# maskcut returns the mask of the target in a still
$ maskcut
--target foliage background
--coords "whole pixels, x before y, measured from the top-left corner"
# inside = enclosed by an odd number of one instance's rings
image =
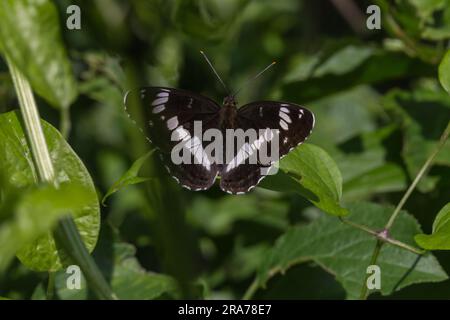
[[[349,219],[380,229],[436,144],[450,119],[450,97],[438,81],[438,66],[446,51],[450,34],[450,3],[446,0],[422,0],[375,1],[382,9],[382,30],[367,30],[365,9],[371,1],[341,1],[347,5],[355,4],[357,11],[340,11],[333,1],[284,0],[280,1],[218,0],[172,1],[74,1],[81,7],[82,30],[68,30],[65,25],[67,8],[72,1],[27,1],[18,5],[6,0],[0,7],[0,43],[14,62],[27,76],[35,92],[41,117],[63,133],[91,176],[100,200],[136,160],[152,148],[123,111],[123,94],[129,89],[144,85],[179,87],[204,94],[220,102],[224,93],[198,52],[203,48],[230,87],[237,88],[249,77],[273,60],[278,61],[276,67],[245,89],[239,97],[240,104],[259,99],[280,99],[308,106],[316,114],[316,126],[308,142],[324,150],[326,159],[336,163],[342,177],[341,195],[339,173],[324,182],[325,187],[338,182],[335,208],[350,212]],[[357,298],[375,245],[375,238],[342,224],[338,219],[323,212],[305,198],[298,183],[293,185],[281,176],[281,188],[275,179],[244,196],[227,196],[216,187],[200,194],[183,190],[167,178],[152,155],[144,161],[149,164],[140,174],[153,177],[145,184],[131,185],[129,180],[101,208],[101,223],[92,214],[88,224],[76,221],[89,247],[93,247],[100,223],[99,239],[93,252],[96,262],[118,296],[127,299],[180,298],[241,298],[253,283],[255,298],[322,299]],[[383,289],[369,298],[448,298],[450,290],[450,256],[448,251],[436,251],[417,261],[414,254],[386,245],[380,257]],[[66,290],[64,270],[56,271],[56,261],[45,261],[30,240],[47,233],[55,222],[49,219],[49,225],[39,229],[31,227],[23,241],[27,245],[0,275],[0,296],[16,299],[44,299],[50,271],[55,274],[55,299],[94,298],[92,290]],[[431,233],[435,216],[450,199],[450,149],[448,143],[437,157],[434,165],[407,202],[392,231],[402,241],[417,246],[413,239],[417,233]],[[9,111],[17,109],[17,101],[7,65],[4,59],[0,65],[0,97],[2,162],[10,164],[8,137],[22,132],[10,133],[8,127],[16,120]],[[33,214],[33,195],[12,204],[8,202],[8,183],[2,178],[0,221],[0,254],[12,249],[18,238],[5,236],[9,221],[22,212]],[[304,157],[321,152],[307,145],[285,161],[285,168],[301,171],[308,163]],[[63,155],[55,153],[54,162],[63,164],[65,172],[85,172],[82,163],[76,171]],[[45,132],[55,141],[62,138],[49,125]],[[93,200],[74,189],[69,191],[88,202]],[[3,174],[19,169],[14,157],[15,169],[2,166]],[[43,190],[43,197],[59,197],[49,191]],[[44,217],[52,210],[41,210]],[[442,79],[450,73],[444,69]]]

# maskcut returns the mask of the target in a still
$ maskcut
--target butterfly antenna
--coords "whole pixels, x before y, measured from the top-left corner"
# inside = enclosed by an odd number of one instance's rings
[[[260,76],[266,71],[274,65],[276,64],[276,61],[274,61],[257,74],[251,78],[246,81],[239,89],[234,92],[232,96],[236,96],[243,88],[256,79]]]
[[[217,72],[208,58],[205,53],[201,50],[200,51],[200,52],[203,56],[210,67],[218,79],[221,84],[224,88],[229,95],[230,93],[230,92],[221,78]]]

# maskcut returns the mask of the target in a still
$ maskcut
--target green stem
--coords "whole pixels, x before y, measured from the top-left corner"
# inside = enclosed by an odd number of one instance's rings
[[[70,115],[70,111],[69,108],[62,108],[60,112],[60,127],[62,136],[67,140],[70,133],[71,127]]]
[[[414,180],[398,204],[386,225],[384,229],[388,230],[391,228],[401,209],[424,174],[431,165],[436,156],[439,152],[444,146],[447,140],[450,133],[450,122],[449,122],[441,137],[437,147],[435,148],[419,171]]]
[[[425,251],[418,249],[398,240],[390,238],[385,232],[385,230],[381,231],[383,232],[378,232],[364,225],[359,224],[342,218],[343,217],[339,217],[342,222],[354,228],[358,229],[378,238],[378,240],[379,240],[404,249],[416,254],[423,254]]]
[[[258,288],[258,283],[256,278],[255,278],[249,287],[246,291],[242,299],[243,300],[250,300],[253,296],[257,290]]]
[[[55,273],[50,271],[49,270],[48,277],[48,282],[46,296],[47,300],[53,300],[54,295],[55,279]]]
[[[21,112],[24,123],[24,128],[27,135],[40,181],[53,182],[55,174],[48,149],[42,129],[38,111],[31,88],[28,82],[14,66],[7,56],[6,58],[18,97]]]
[[[42,128],[38,110],[31,88],[27,80],[14,65],[6,55],[6,59],[19,100],[20,109],[23,119],[25,132],[29,141],[32,154],[40,182],[44,182],[51,183],[57,186],[57,182],[55,178],[55,172]],[[112,299],[116,298],[84,245],[82,241],[73,219],[69,216],[60,220],[56,230],[61,244],[67,251],[67,252],[80,267],[92,286],[96,294],[102,299]]]
[[[383,243],[381,240],[378,240],[375,247],[372,255],[371,260],[369,265],[375,265],[376,263],[381,250]],[[367,274],[364,281],[363,282],[360,297],[361,300],[363,300],[367,299],[368,295],[367,278],[368,280],[369,275]]]
[[[85,246],[73,220],[70,216],[66,216],[59,221],[59,224],[54,233],[55,239],[62,245],[64,250],[69,256],[72,261],[76,262],[83,272],[89,285],[97,294],[100,299],[107,300],[116,300],[117,298],[110,288]]]
[[[435,149],[429,156],[419,171],[414,180],[398,204],[382,232],[382,234],[388,235],[388,231],[392,226],[400,211],[404,204],[407,200],[419,181],[423,176],[427,170],[431,165],[438,152],[442,149],[446,142],[450,134],[450,122],[449,122],[441,137],[437,147]],[[381,248],[384,242],[379,239],[373,253],[370,265],[376,264]],[[363,284],[360,297],[362,299],[366,299],[368,294],[368,290],[366,285],[367,277]],[[391,243],[395,245],[399,245],[399,241],[391,239]],[[392,243],[393,240],[396,243]]]
[[[374,230],[373,230],[368,227],[345,219],[341,217],[339,217],[340,221],[352,227],[363,231],[367,233],[376,237],[378,236],[378,233]]]

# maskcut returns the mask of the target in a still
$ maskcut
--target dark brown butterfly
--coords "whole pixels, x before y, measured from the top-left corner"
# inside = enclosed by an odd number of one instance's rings
[[[305,108],[289,102],[259,101],[250,103],[238,108],[235,98],[236,93],[230,95],[225,98],[222,106],[207,97],[184,90],[164,87],[144,87],[137,91],[130,91],[125,95],[125,108],[134,94],[144,107],[147,120],[146,132],[150,135],[149,139],[157,147],[169,173],[185,188],[196,191],[209,189],[214,183],[216,177],[220,176],[220,186],[223,191],[233,194],[242,194],[251,190],[262,180],[274,161],[262,163],[259,159],[255,164],[245,161],[249,154],[256,151],[264,145],[268,148],[272,142],[267,134],[267,129],[276,130],[278,142],[278,158],[282,157],[305,140],[310,134],[314,126],[314,116],[312,112]],[[224,155],[229,153],[234,161],[226,162],[217,162],[205,153],[211,140],[205,140],[205,133],[212,129],[226,137],[227,129],[246,131],[252,129],[263,134],[252,139],[247,137],[245,143],[227,150],[227,144],[223,143],[223,150],[219,150]],[[174,163],[172,156],[174,148],[181,143],[189,150],[194,161],[187,163]],[[195,123],[201,124],[201,131],[195,130]],[[255,76],[257,77],[271,66],[271,65]],[[212,67],[222,84],[224,83]],[[211,67],[211,62],[205,57]]]

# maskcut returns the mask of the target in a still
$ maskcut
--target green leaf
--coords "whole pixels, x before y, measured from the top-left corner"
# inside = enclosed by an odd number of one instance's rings
[[[440,210],[434,221],[433,226],[432,235],[420,234],[415,236],[416,242],[423,248],[429,250],[450,250],[450,203],[448,203]]]
[[[58,14],[54,4],[47,0],[26,0],[22,1],[6,0],[0,3],[0,45],[4,52],[27,78],[30,82],[33,89],[55,107],[68,108],[77,95],[76,82],[73,76],[70,62],[63,46],[59,27]]]
[[[272,197],[259,197],[253,193],[242,197],[226,196],[219,199],[209,199],[205,197],[198,197],[193,200],[192,208],[188,212],[187,217],[192,224],[198,228],[202,229],[210,235],[224,235],[233,232],[233,225],[241,221],[251,221],[256,222],[261,225],[266,225],[271,228],[276,228],[281,231],[285,230],[288,225],[286,218],[288,211],[288,205],[283,201],[278,201]],[[262,190],[258,190],[268,193],[270,191]],[[213,216],[210,212],[214,212]]]
[[[100,215],[98,198],[90,175],[82,162],[56,129],[46,122],[42,121],[43,130],[56,173],[56,180],[60,185],[67,183],[87,190],[88,195],[78,207],[71,212],[78,229],[88,250],[92,251],[96,243],[100,225]],[[10,112],[0,115],[0,170],[8,174],[9,183],[17,188],[21,188],[35,185],[38,181],[31,154],[26,137],[22,129],[20,116],[14,112]],[[23,248],[18,255],[19,259],[30,269],[44,271],[57,270],[62,266],[52,235],[48,234]]]
[[[132,300],[137,299],[141,300],[146,299],[156,299],[161,297],[168,298],[174,298],[179,297],[179,293],[176,280],[171,277],[166,275],[145,271],[139,264],[135,256],[136,250],[132,245],[124,243],[114,243],[109,245],[109,249],[108,256],[112,255],[113,261],[106,261],[106,257],[101,257],[97,256],[97,263],[103,266],[103,270],[112,270],[108,276],[113,290],[119,299],[128,299]],[[59,270],[55,276],[55,290],[59,298],[65,300],[84,300],[89,299],[89,292],[85,278],[81,277],[81,289],[77,290],[72,290],[67,287],[67,280],[70,275],[65,272],[65,270]],[[33,299],[45,299],[44,291],[39,286],[33,295]]]
[[[327,271],[334,275],[347,292],[347,297],[351,299],[358,297],[366,277],[366,269],[370,262],[371,256],[376,242],[376,238],[360,230],[341,223],[332,217],[324,215],[308,225],[294,227],[279,238],[268,253],[257,274],[257,285],[264,288],[270,278],[279,273],[283,273],[294,265],[308,261],[314,261]],[[419,256],[403,249],[386,244],[382,248],[377,263],[381,270],[381,294],[386,295],[414,283],[443,281],[448,277],[434,256],[430,253]],[[392,212],[393,208],[370,203],[356,203],[349,206],[349,220],[366,225],[375,230],[381,230]],[[420,231],[420,227],[416,220],[406,212],[402,211],[390,232],[392,237],[408,244],[413,244],[413,236]]]
[[[442,61],[439,66],[439,79],[441,84],[448,93],[450,93],[450,49],[445,55]]]
[[[338,61],[332,56],[328,57],[325,61],[332,61],[326,69],[317,74],[312,73],[309,77],[305,77],[304,73],[299,73],[300,77],[296,80],[291,76],[281,89],[281,96],[292,101],[300,101],[303,103],[316,99],[322,98],[328,95],[345,90],[352,87],[364,84],[372,84],[394,79],[399,79],[407,77],[421,75],[431,75],[432,70],[429,66],[418,60],[406,57],[404,54],[380,50],[370,51],[372,50],[350,48],[337,51]],[[348,56],[353,52],[358,52],[358,57],[354,64]],[[316,65],[320,65],[319,60]],[[339,66],[340,61],[343,65]]]
[[[41,242],[43,246],[36,246],[33,251],[24,248],[29,248],[30,244],[39,238],[44,239],[50,239],[45,235],[50,233],[58,218],[73,210],[79,210],[89,199],[89,191],[76,184],[65,183],[58,188],[47,185],[24,190],[25,189],[18,189],[12,192],[18,193],[16,201],[10,206],[0,208],[0,247],[0,270],[2,272],[17,252],[28,267],[52,264],[53,257],[48,254],[48,246]],[[10,193],[11,189],[6,191]]]
[[[102,200],[102,204],[104,204],[108,197],[123,188],[129,185],[138,184],[149,180],[152,178],[139,177],[138,175],[141,168],[145,162],[154,151],[154,149],[143,156],[139,158],[135,161],[127,172],[125,172],[123,176],[109,188]]]
[[[341,49],[336,52],[328,59],[321,63],[319,67],[315,70],[313,76],[318,77],[328,74],[341,75],[350,72],[361,64],[373,55],[375,50],[373,48],[366,46],[356,46],[350,45]]]
[[[347,210],[340,205],[340,201],[342,194],[342,179],[341,174],[336,164],[330,156],[323,149],[311,144],[304,144],[291,152],[279,162],[281,172],[274,176],[270,176],[260,185],[270,190],[297,192],[307,199],[323,211],[333,215],[341,216],[347,214]]]
[[[314,129],[310,139],[310,143],[320,142],[321,147],[328,151],[332,150],[335,145],[357,136],[362,133],[372,133],[376,128],[375,114],[379,113],[380,98],[378,93],[368,86],[358,86],[353,89],[338,93],[310,103],[310,107],[314,112],[318,124]],[[319,125],[325,123],[327,125]]]
[[[391,114],[393,119],[399,124],[403,132],[403,147],[401,151],[407,170],[412,180],[415,177],[426,160],[431,153],[436,147],[442,133],[445,129],[449,121],[448,115],[450,111],[450,100],[447,93],[439,88],[436,90],[425,89],[419,88],[412,92],[394,89],[385,96],[384,103],[386,110]],[[417,188],[422,192],[427,192],[431,191],[442,177],[438,175],[429,175],[420,180]],[[450,166],[450,144],[446,144],[439,153],[434,161],[435,165]]]
[[[405,180],[405,175],[402,169],[398,166],[391,163],[378,166],[356,177],[349,180],[344,183],[345,196],[345,200],[357,198],[376,193],[383,193],[403,190],[406,185]]]

